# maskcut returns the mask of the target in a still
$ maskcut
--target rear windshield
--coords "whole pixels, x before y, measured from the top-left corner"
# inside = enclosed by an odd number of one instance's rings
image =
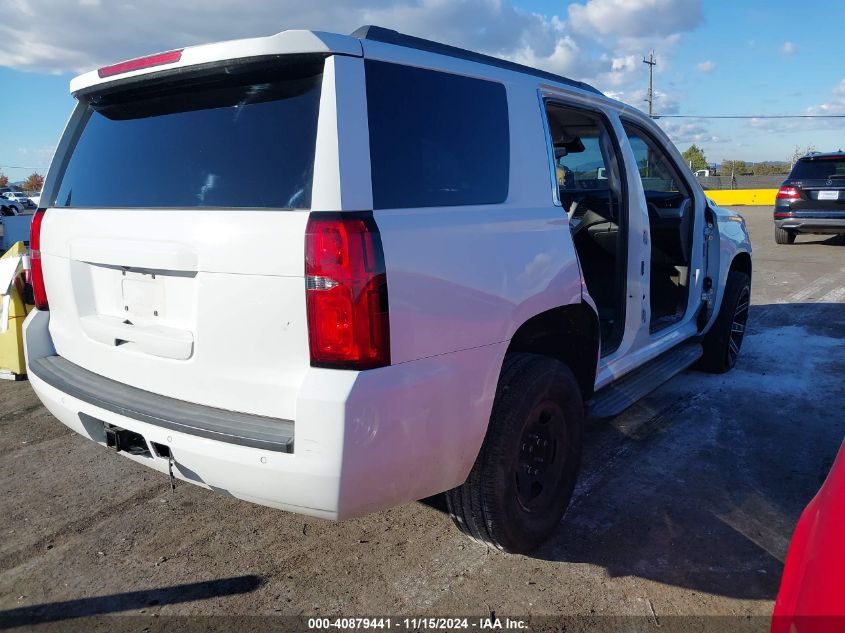
[[[303,66],[231,72],[112,93],[92,98],[67,163],[58,181],[53,207],[141,207],[310,208],[322,64]]]
[[[790,179],[816,180],[837,178],[838,179],[845,179],[845,158],[837,158],[835,159],[817,159],[813,160],[803,159],[799,160],[795,165],[790,175]]]

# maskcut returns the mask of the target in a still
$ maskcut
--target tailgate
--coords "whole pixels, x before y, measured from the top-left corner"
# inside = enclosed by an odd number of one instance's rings
[[[826,180],[805,180],[801,182],[801,189],[808,200],[801,203],[792,205],[795,210],[801,210],[805,208],[809,210],[838,211],[845,211],[845,180],[837,178]]]
[[[167,211],[57,209],[48,211],[43,230],[42,259],[50,304],[50,329],[58,355],[95,373],[129,385],[177,399],[230,410],[293,419],[296,388],[309,364],[303,271],[303,240],[308,214],[297,211]]]

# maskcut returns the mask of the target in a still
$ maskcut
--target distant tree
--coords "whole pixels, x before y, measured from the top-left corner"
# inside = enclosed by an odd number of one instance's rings
[[[774,161],[765,161],[767,162],[756,163],[751,166],[751,170],[754,175],[772,175],[785,174],[789,173],[790,169],[789,163]]]
[[[8,182],[9,182],[8,178],[1,170],[0,172],[0,187],[4,187],[8,186]]]
[[[732,175],[737,176],[744,174],[748,171],[747,163],[741,160],[730,160],[726,159],[722,161],[721,168],[721,173],[723,177]]]
[[[816,147],[812,144],[810,144],[803,148],[799,147],[801,146],[796,145],[790,161],[790,166],[794,165],[800,158],[812,152],[817,151]]]
[[[707,169],[708,165],[704,151],[693,143],[687,150],[683,152],[682,156],[694,172],[701,169]]]
[[[22,189],[27,192],[34,192],[41,191],[42,187],[43,187],[44,177],[36,172],[34,172],[25,180],[22,186]]]

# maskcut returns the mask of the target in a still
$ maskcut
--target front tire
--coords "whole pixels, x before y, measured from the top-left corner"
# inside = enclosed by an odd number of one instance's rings
[[[775,240],[777,244],[794,244],[796,237],[796,232],[791,230],[783,229],[775,226]]]
[[[750,275],[739,271],[729,271],[721,306],[716,319],[703,340],[704,353],[698,364],[698,368],[711,373],[725,373],[734,367],[744,338],[750,305]]]
[[[527,553],[539,546],[556,530],[572,496],[580,464],[584,418],[584,408],[578,383],[569,368],[555,359],[532,354],[518,353],[506,355],[485,440],[468,478],[464,484],[445,493],[447,507],[457,527],[477,540],[511,553]]]

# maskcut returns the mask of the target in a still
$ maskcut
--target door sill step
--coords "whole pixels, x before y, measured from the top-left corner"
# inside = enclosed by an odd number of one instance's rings
[[[702,345],[698,342],[683,343],[599,390],[589,402],[589,416],[595,418],[608,418],[618,415],[676,375],[696,362],[703,354]]]

